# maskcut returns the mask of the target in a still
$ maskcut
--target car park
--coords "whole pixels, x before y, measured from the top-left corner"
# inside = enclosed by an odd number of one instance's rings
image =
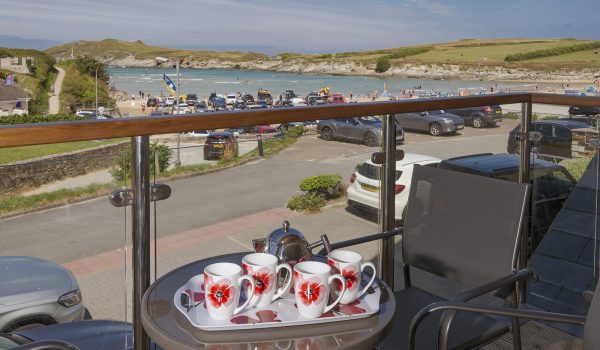
[[[373,147],[379,145],[382,140],[382,121],[377,117],[356,117],[354,118],[346,118],[323,120],[318,121],[317,125],[317,129],[322,139],[327,141],[335,139],[343,139],[361,142],[368,146]],[[404,130],[399,126],[396,131],[396,142],[400,143],[404,142]]]
[[[542,159],[554,161],[559,161],[563,159],[568,159],[572,157],[572,139],[574,130],[583,130],[591,127],[587,124],[580,121],[565,119],[560,119],[556,120],[540,120],[532,122],[532,130],[541,134],[541,140],[532,143],[532,152]],[[518,125],[509,133],[507,149],[507,153],[519,154],[520,150],[519,141],[517,141],[517,136],[520,132],[520,125]]]
[[[545,234],[576,184],[576,179],[562,166],[552,162],[532,158],[530,162],[530,172],[532,180],[533,203],[531,217],[531,243],[534,250]],[[512,154],[495,154],[487,153],[453,158],[444,160],[438,164],[439,168],[496,178],[516,182],[518,181],[520,156]]]
[[[453,134],[460,130],[464,129],[464,119],[461,117],[454,114],[448,113],[443,110],[436,110],[434,111],[429,111],[410,113],[396,114],[395,117],[398,123],[403,129],[408,130],[424,131],[428,132],[433,136],[441,136],[445,134]]]
[[[214,132],[209,134],[204,145],[204,154],[203,156],[205,160],[218,160],[224,158],[230,159],[238,156],[238,145],[234,135],[232,132]]]
[[[38,258],[22,256],[0,256],[0,268],[2,279],[0,291],[0,333],[12,332],[50,324],[63,323],[82,320],[86,315],[78,282],[70,271],[57,264]]]
[[[351,175],[347,191],[348,205],[355,208],[368,211],[375,211],[379,209],[380,205],[380,180],[381,166],[375,164],[370,160],[368,160],[357,167],[356,171]],[[399,221],[403,219],[406,205],[408,200],[413,169],[415,165],[436,165],[442,160],[437,158],[425,155],[406,153],[403,159],[396,162],[395,187],[395,219]]]
[[[449,109],[445,111],[453,114],[463,117],[464,121],[466,125],[470,125],[476,128],[482,128],[496,125],[498,122],[502,121],[503,114],[501,106],[497,105],[493,105],[489,106],[470,107],[454,109]]]

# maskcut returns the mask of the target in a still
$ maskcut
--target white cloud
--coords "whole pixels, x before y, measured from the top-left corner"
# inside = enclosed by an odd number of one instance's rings
[[[438,16],[450,16],[454,15],[454,11],[451,7],[440,2],[435,0],[407,0],[407,3],[417,8]]]

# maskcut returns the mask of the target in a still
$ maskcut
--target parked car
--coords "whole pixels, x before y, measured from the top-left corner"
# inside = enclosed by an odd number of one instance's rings
[[[284,123],[280,124],[277,128],[278,129],[281,131],[287,131],[294,128],[294,127],[301,126],[306,127],[308,124],[305,122],[290,122],[288,123]]]
[[[146,104],[147,107],[156,107],[158,103],[158,100],[156,98],[150,97],[152,98],[148,98]]]
[[[530,173],[533,180],[532,195],[533,204],[531,216],[531,234],[530,241],[532,249],[536,248],[571,192],[576,183],[572,175],[562,166],[554,163],[538,159],[531,159],[531,165]],[[520,157],[512,154],[494,154],[488,153],[454,158],[443,160],[438,167],[477,175],[487,176],[510,181],[518,181]]]
[[[171,106],[175,104],[175,98],[173,96],[169,96],[165,101],[165,104],[169,106]]]
[[[242,110],[246,109],[247,106],[245,101],[241,99],[237,99],[233,106],[234,109],[238,110]]]
[[[583,122],[565,119],[560,119],[556,120],[541,120],[532,122],[532,130],[540,133],[542,137],[540,141],[534,143],[532,148],[532,153],[536,154],[538,158],[554,161],[571,158],[572,136],[573,130],[590,128],[590,126]],[[519,141],[515,138],[520,131],[520,125],[518,125],[509,133],[507,149],[507,152],[513,154],[519,154],[520,150]]]
[[[204,160],[218,160],[222,158],[230,158],[237,157],[239,153],[238,149],[238,145],[234,135],[232,132],[214,132],[209,134],[204,145]]]
[[[161,116],[166,114],[160,110],[150,111],[150,116]]]
[[[246,103],[246,105],[250,105],[254,104],[254,97],[250,94],[246,94],[242,96],[242,98]]]
[[[323,105],[328,103],[327,98],[326,96],[314,95],[308,95],[306,99],[306,103],[309,105]]]
[[[33,345],[37,342],[45,340],[61,340],[69,343],[81,350],[128,350],[133,349],[133,333],[131,323],[108,320],[88,320],[84,321],[53,325],[32,329],[13,332],[9,334],[0,335],[0,349],[10,349],[27,344]],[[155,349],[161,349],[159,346]]]
[[[198,100],[198,98],[196,94],[192,93],[188,94],[187,94],[186,98],[186,102],[188,106],[195,106]]]
[[[246,134],[246,130],[243,128],[227,128],[223,130],[226,132],[231,132],[236,137]]]
[[[233,93],[230,93],[225,96],[225,100],[227,105],[233,105],[235,104],[237,99],[237,95]]]
[[[453,134],[460,130],[464,129],[464,119],[461,117],[451,113],[447,113],[443,110],[436,110],[434,111],[428,111],[417,113],[409,113],[397,114],[395,117],[400,126],[406,130],[428,131],[432,136],[441,136],[445,134]]]
[[[211,131],[209,130],[196,130],[188,133],[189,136],[196,137],[208,137]]]
[[[77,281],[71,272],[59,265],[39,258],[20,256],[0,256],[0,265],[1,277],[0,284],[0,333],[7,333],[45,325],[83,320],[86,313]]]
[[[257,100],[263,100],[268,105],[273,105],[273,99],[271,95],[269,90],[263,89],[259,89],[257,95]]]
[[[293,99],[296,98],[296,95],[293,90],[287,90],[282,94],[281,99],[282,97],[282,102],[281,102],[283,106],[291,106],[292,104]]]
[[[465,123],[472,126],[476,128],[482,128],[492,126],[501,121],[503,115],[501,106],[497,105],[490,105],[492,106],[469,107],[465,108],[451,109],[445,111],[453,114],[463,117]]]
[[[252,133],[257,134],[273,134],[273,136],[276,136],[281,135],[281,132],[275,128],[272,127],[268,125],[258,125],[260,126],[256,126],[252,129]],[[277,134],[279,135],[274,135]]]
[[[95,118],[95,117],[97,114],[96,110],[94,109],[80,109],[76,111],[75,115],[81,117]]]
[[[226,106],[226,102],[225,98],[221,97],[215,97],[213,101],[213,107],[215,111],[225,111],[227,107]]]
[[[347,189],[348,205],[355,208],[368,211],[377,211],[380,207],[380,174],[381,166],[373,163],[370,159],[359,165],[350,178],[350,184]],[[406,153],[403,159],[396,162],[395,196],[395,220],[402,220],[404,215],[409,193],[413,169],[415,165],[435,165],[439,163],[441,159],[425,155]]]
[[[200,112],[206,112],[208,109],[206,102],[203,100],[199,100],[201,101],[197,101],[195,107],[195,112],[199,113]]]
[[[600,114],[600,108],[598,107],[576,106],[570,106],[568,111],[569,115],[584,116],[591,116]]]
[[[332,94],[330,99],[330,103],[335,104],[339,104],[344,103],[346,102],[343,95],[340,93],[336,93]]]
[[[363,142],[366,145],[371,147],[379,145],[382,140],[382,121],[377,117],[357,117],[353,118],[333,119],[317,121],[317,129],[322,139],[327,141],[335,139],[344,139]],[[401,127],[397,127],[396,138],[397,143],[404,143],[404,132]]]

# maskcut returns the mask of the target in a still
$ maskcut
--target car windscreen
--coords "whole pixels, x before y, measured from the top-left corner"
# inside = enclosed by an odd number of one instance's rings
[[[445,113],[445,111],[443,110],[435,110],[431,111],[429,111],[427,112],[431,115],[440,115]]]
[[[379,118],[373,117],[358,117],[357,120],[358,120],[363,124],[372,125],[377,124],[381,124],[381,120]]]
[[[208,143],[222,143],[226,142],[228,138],[224,136],[209,136],[206,141]]]
[[[363,163],[363,164],[359,166],[357,170],[359,174],[370,179],[375,180],[380,180],[380,168],[379,166],[368,163]],[[395,181],[399,180],[402,174],[402,171],[397,170],[395,175]]]
[[[549,199],[566,196],[570,193],[575,184],[575,180],[563,169],[534,169],[532,174],[534,189],[537,199]],[[517,182],[518,180],[518,172],[506,173],[508,174],[495,175],[496,178]]]

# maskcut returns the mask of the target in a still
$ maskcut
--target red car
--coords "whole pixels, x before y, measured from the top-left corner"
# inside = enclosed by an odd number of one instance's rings
[[[255,126],[252,131],[252,133],[257,134],[272,134],[280,132],[276,129],[270,126],[266,125],[262,125],[260,126]]]
[[[337,104],[346,103],[346,102],[343,95],[340,93],[335,93],[331,95],[330,102],[332,104]]]

